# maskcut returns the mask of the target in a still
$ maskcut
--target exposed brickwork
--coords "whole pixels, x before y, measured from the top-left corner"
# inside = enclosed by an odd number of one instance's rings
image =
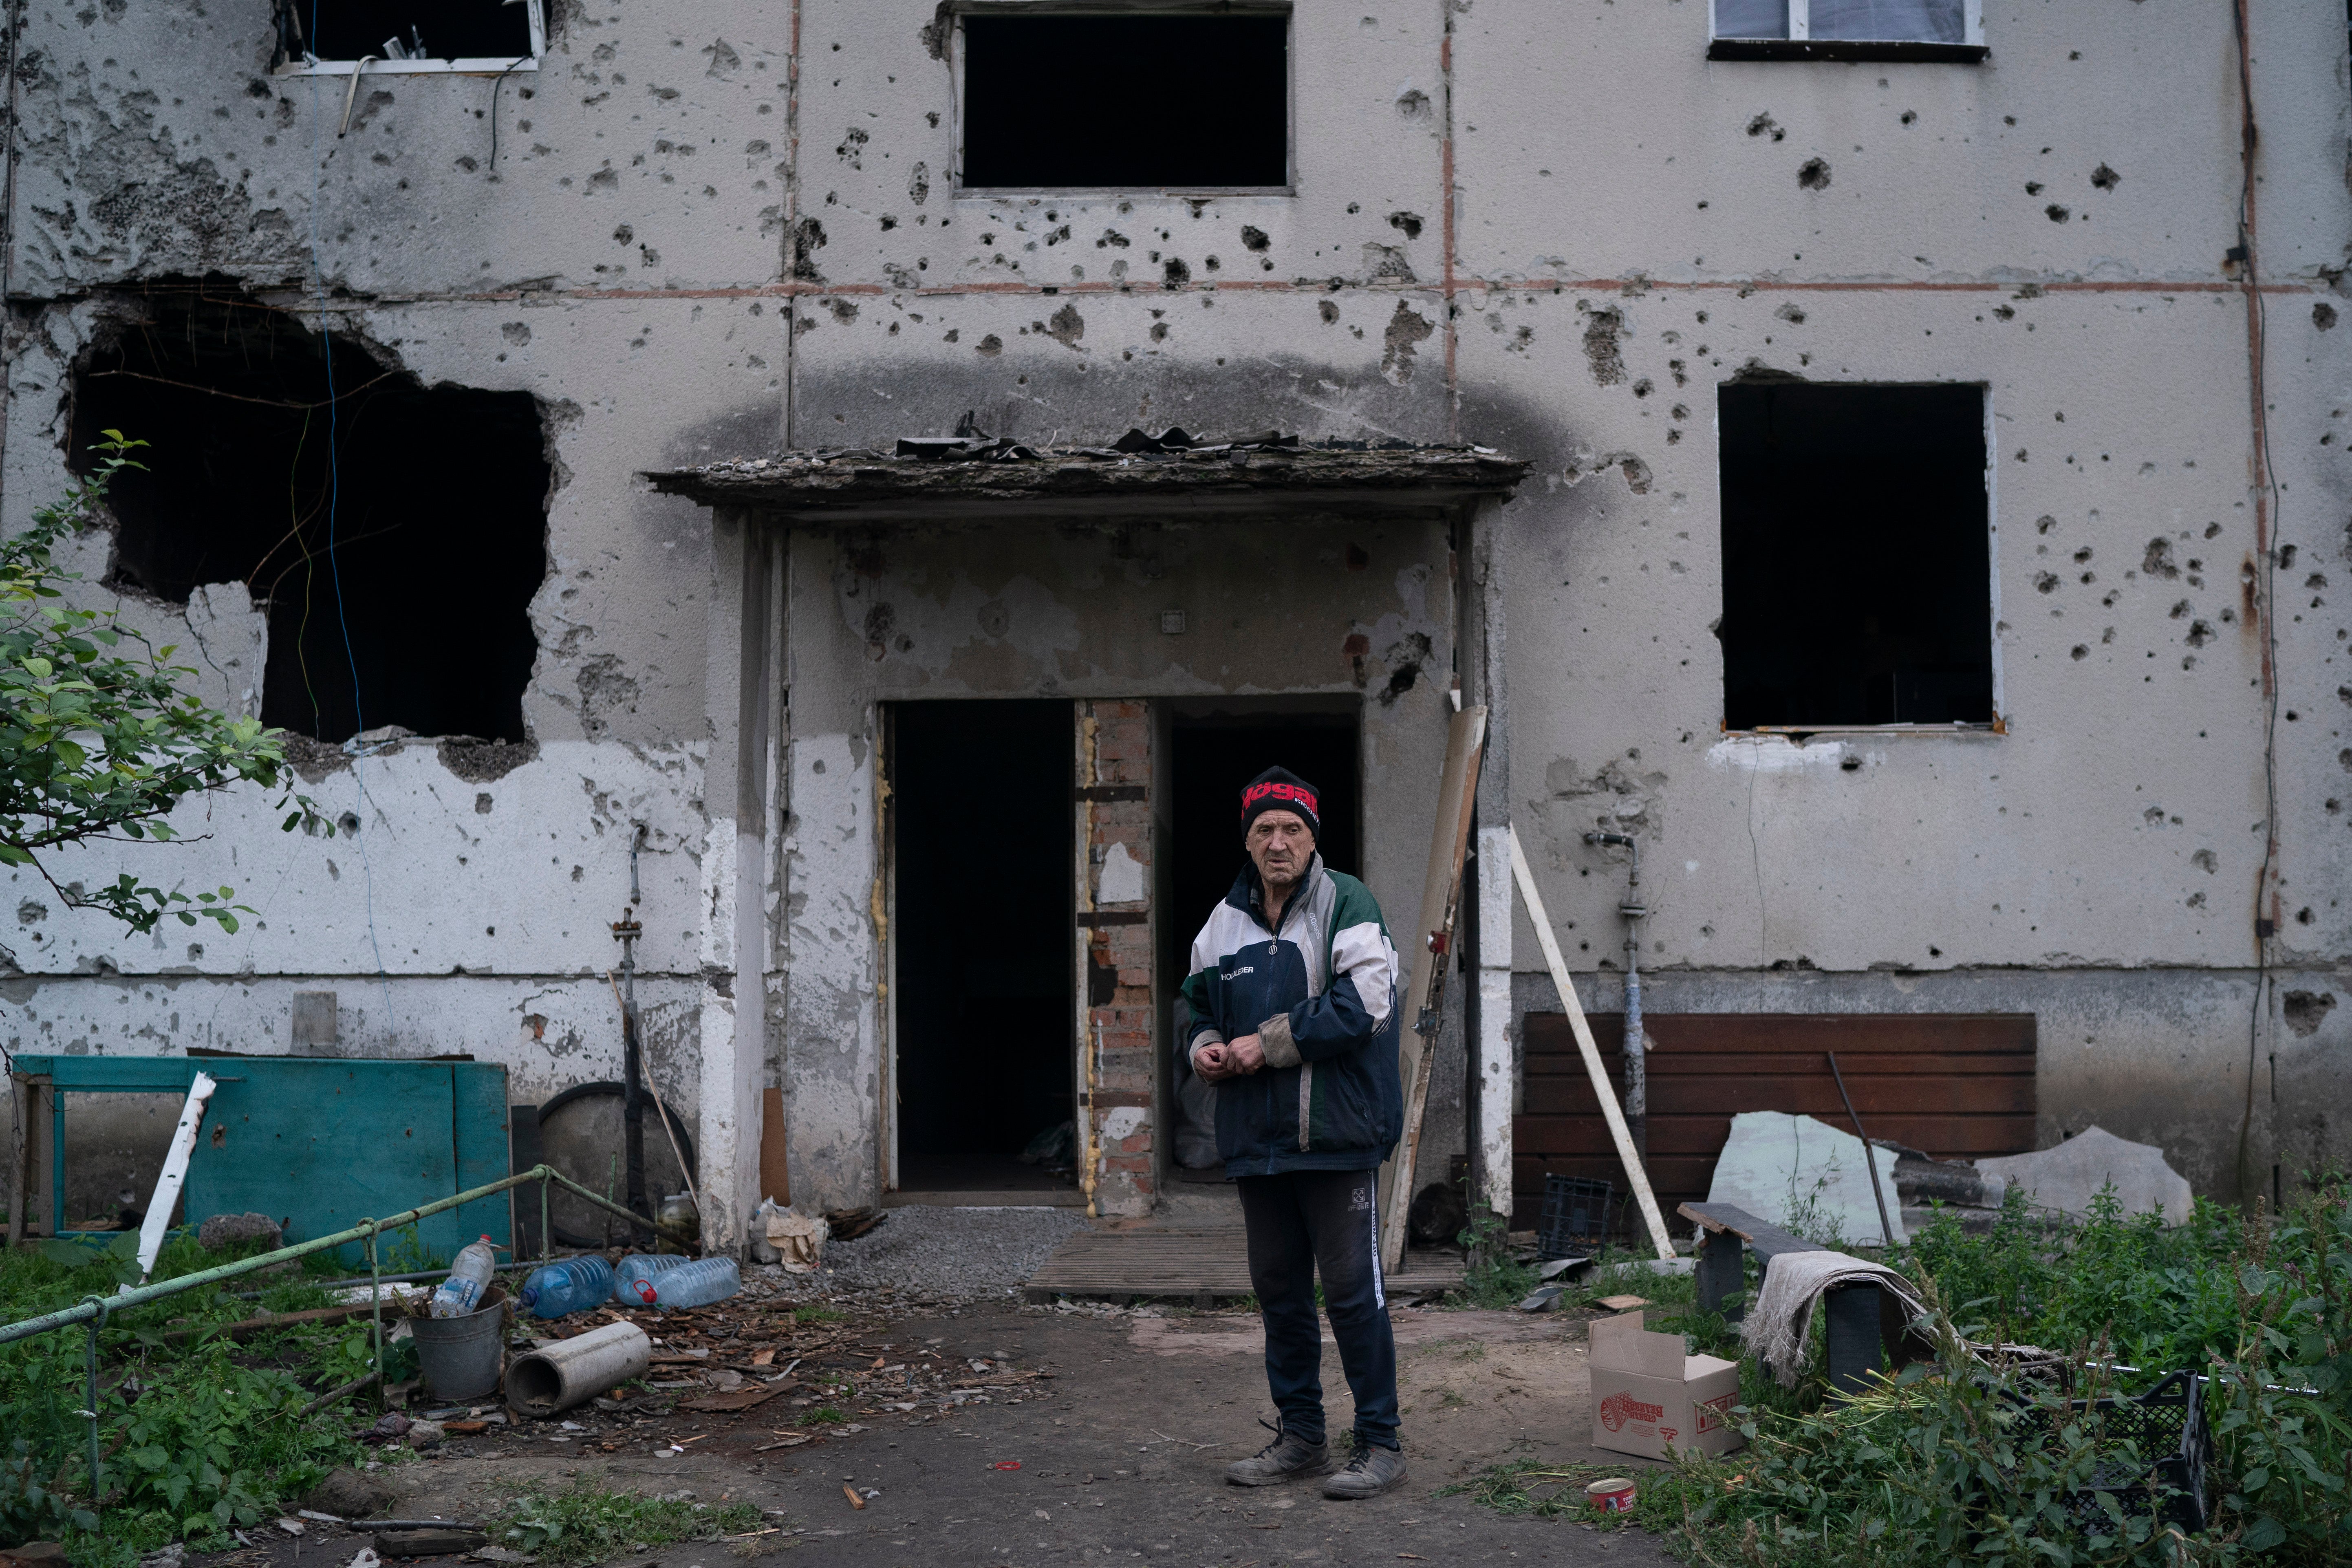
[[[1088,938],[1087,1022],[1094,1086],[1105,1095],[1150,1095],[1153,1102],[1143,1106],[1097,1105],[1088,1110],[1097,1163],[1095,1195],[1097,1213],[1124,1215],[1147,1214],[1154,1202],[1157,1068],[1152,924],[1148,921],[1094,927]],[[1138,701],[1080,702],[1079,723],[1092,725],[1090,742],[1083,751],[1081,786],[1150,785],[1151,723],[1149,704]],[[1150,912],[1150,879],[1153,860],[1150,803],[1144,799],[1081,801],[1094,891],[1099,895],[1104,865],[1114,845],[1144,871],[1143,899],[1104,899],[1098,908],[1126,914]]]

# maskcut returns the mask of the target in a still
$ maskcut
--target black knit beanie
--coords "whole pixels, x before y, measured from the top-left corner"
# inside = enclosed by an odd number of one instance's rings
[[[1244,788],[1242,795],[1242,827],[1245,837],[1256,817],[1268,810],[1288,810],[1302,817],[1314,837],[1320,838],[1319,797],[1315,786],[1278,765],[1267,770]]]

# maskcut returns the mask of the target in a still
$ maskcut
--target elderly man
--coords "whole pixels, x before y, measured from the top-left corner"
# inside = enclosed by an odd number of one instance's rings
[[[1396,1031],[1399,963],[1378,906],[1360,880],[1325,868],[1315,847],[1320,826],[1317,791],[1292,773],[1275,767],[1244,789],[1241,818],[1248,863],[1196,938],[1183,994],[1191,1012],[1189,1055],[1193,1072],[1215,1088],[1217,1147],[1241,1193],[1253,1286],[1263,1306],[1269,1386],[1280,1418],[1265,1448],[1227,1468],[1230,1482],[1253,1487],[1327,1471],[1328,1458],[1319,1373],[1322,1351],[1314,1291],[1316,1269],[1355,1405],[1353,1455],[1324,1479],[1324,1494],[1339,1500],[1376,1496],[1407,1479],[1399,1442],[1394,1350],[1380,1268],[1376,1172],[1401,1133],[1402,1115]]]

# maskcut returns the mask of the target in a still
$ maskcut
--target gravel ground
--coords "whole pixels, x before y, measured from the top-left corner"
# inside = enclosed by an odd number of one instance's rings
[[[824,1254],[825,1271],[809,1283],[821,1292],[886,1289],[936,1299],[1002,1298],[1013,1294],[1067,1236],[1087,1226],[1082,1212],[1073,1209],[963,1209],[910,1205],[891,1210],[883,1225],[855,1240],[827,1242]]]

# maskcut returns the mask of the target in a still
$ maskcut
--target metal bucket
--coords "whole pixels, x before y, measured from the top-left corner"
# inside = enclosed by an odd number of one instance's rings
[[[479,1398],[499,1389],[509,1300],[501,1287],[493,1281],[488,1288],[481,1305],[466,1316],[440,1319],[420,1316],[411,1320],[410,1328],[426,1391],[436,1399],[454,1403]]]

